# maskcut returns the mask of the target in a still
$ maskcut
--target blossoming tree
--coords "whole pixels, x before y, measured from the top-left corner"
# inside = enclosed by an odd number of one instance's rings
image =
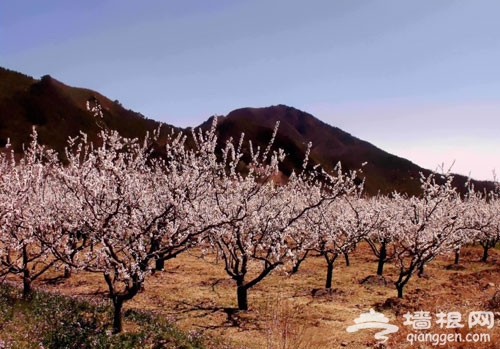
[[[49,208],[55,189],[52,169],[58,161],[55,153],[38,144],[36,131],[33,130],[31,142],[25,150],[21,159],[16,161],[14,153],[2,154],[0,160],[0,271],[3,275],[10,274],[21,275],[23,284],[23,296],[28,297],[32,291],[32,282],[54,266],[58,261],[51,256],[49,247],[36,237],[43,231],[43,224],[52,217]]]

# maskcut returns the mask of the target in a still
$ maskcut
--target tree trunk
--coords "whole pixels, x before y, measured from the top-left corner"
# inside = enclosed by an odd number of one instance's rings
[[[155,264],[155,271],[163,271],[164,269],[165,264],[165,260],[162,258],[158,259],[156,259]]]
[[[424,264],[421,264],[418,268],[418,272],[417,276],[420,277],[422,277],[424,274]]]
[[[454,263],[455,265],[459,264],[460,253],[460,249],[455,249],[455,256]]]
[[[70,267],[69,266],[65,266],[64,273],[63,277],[67,279],[71,277],[72,273],[72,271]]]
[[[307,250],[304,255],[295,262],[291,271],[291,274],[293,274],[297,273],[301,264],[306,258],[309,252],[309,250]]]
[[[398,296],[398,298],[403,298],[403,292],[404,284],[398,284],[396,285]]]
[[[333,270],[333,261],[327,263],[327,272],[326,283],[325,288],[330,289],[332,284]]]
[[[114,297],[113,300],[114,309],[113,326],[113,333],[116,334],[122,332],[123,329],[122,316],[123,300],[119,297]]]
[[[377,275],[382,276],[383,274],[383,270],[385,262],[385,260],[387,256],[386,243],[384,242],[382,242],[379,257],[377,271]]]
[[[23,298],[27,298],[31,295],[32,291],[32,282],[29,269],[28,266],[28,253],[27,248],[24,244],[23,249]]]
[[[379,258],[377,270],[377,275],[381,276],[383,275],[383,271],[385,263],[385,260],[381,258]]]
[[[29,276],[29,271],[25,270],[24,272],[23,279],[23,298],[25,298],[25,299],[30,297],[32,293],[32,281],[30,277]]]
[[[237,286],[237,291],[238,309],[241,310],[248,310],[248,301],[247,294],[248,288],[242,285],[243,286]]]
[[[346,251],[344,254],[346,265],[348,267],[350,266],[350,262],[348,253]]]
[[[481,262],[487,262],[489,249],[489,247],[487,244],[483,246],[483,255],[481,259]]]
[[[124,302],[133,298],[139,291],[142,285],[142,281],[139,279],[134,279],[131,287],[127,287],[124,293],[118,294],[114,287],[112,277],[108,274],[104,274],[104,277],[109,289],[111,299],[113,303],[114,308],[113,325],[113,333],[115,334],[119,333],[123,330],[122,317],[122,310]],[[142,264],[141,267],[145,267]]]

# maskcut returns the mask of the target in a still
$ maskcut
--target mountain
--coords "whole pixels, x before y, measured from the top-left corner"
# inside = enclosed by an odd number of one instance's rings
[[[124,108],[118,101],[112,101],[99,93],[89,89],[70,87],[47,75],[37,79],[0,67],[0,147],[4,147],[9,137],[16,151],[20,151],[23,143],[29,142],[32,127],[36,126],[40,142],[48,145],[61,152],[64,148],[69,136],[77,136],[80,130],[88,134],[90,139],[94,141],[97,134],[103,126],[119,130],[121,134],[127,137],[138,137],[143,138],[146,132],[156,129],[161,123],[146,118],[141,114]],[[87,109],[87,101],[92,105],[96,100],[102,107],[103,118],[95,117]]]
[[[312,142],[310,158],[313,164],[321,164],[325,169],[330,170],[340,161],[344,170],[356,170],[363,168],[360,177],[365,177],[365,191],[374,196],[378,193],[387,194],[395,190],[413,195],[420,193],[420,172],[428,175],[431,171],[422,168],[406,159],[388,153],[365,141],[361,140],[338,128],[329,125],[303,111],[283,105],[262,108],[245,108],[234,110],[226,116],[218,118],[218,130],[221,143],[231,137],[237,140],[243,131],[246,139],[256,140],[261,146],[265,146],[270,139],[276,122],[280,122],[274,146],[286,149],[287,157],[282,169],[286,176],[294,169],[301,169],[308,142]],[[467,180],[466,176],[454,175],[454,185],[464,193],[464,185]],[[492,182],[474,181],[476,188],[480,190],[492,188]],[[199,126],[205,128],[212,124],[210,120]]]
[[[223,117],[219,117],[217,130],[221,144],[229,138],[238,139],[243,131],[247,140],[252,140],[254,146],[265,147],[271,138],[276,121],[280,122],[279,130],[275,141],[275,147],[283,148],[288,155],[280,170],[286,175],[302,168],[303,158],[308,142],[312,142],[310,157],[312,164],[320,164],[329,171],[340,161],[344,170],[357,170],[366,162],[361,175],[366,177],[366,191],[371,194],[381,193],[386,194],[396,190],[416,195],[419,191],[419,173],[429,174],[430,172],[405,159],[390,154],[337,128],[322,122],[312,115],[294,108],[283,105],[262,108],[244,108],[235,110]],[[159,127],[159,122],[146,118],[141,114],[125,108],[117,101],[113,101],[95,91],[89,89],[70,87],[47,75],[38,79],[0,67],[0,147],[4,147],[9,137],[16,151],[21,152],[22,144],[28,142],[33,125],[37,127],[40,142],[49,145],[61,153],[69,136],[77,136],[80,130],[88,134],[90,140],[95,140],[98,133],[103,126],[117,130],[126,137],[144,137],[145,133]],[[97,101],[102,107],[103,118],[93,116],[87,109],[88,102],[92,105]],[[463,190],[466,177],[456,175],[454,184]],[[476,189],[492,188],[492,182],[475,182]],[[212,117],[198,127],[205,128],[210,127]],[[165,125],[162,129],[163,135],[174,126]],[[179,132],[183,129],[173,127]]]

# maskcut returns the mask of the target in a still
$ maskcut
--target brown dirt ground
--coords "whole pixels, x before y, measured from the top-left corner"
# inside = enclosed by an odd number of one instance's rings
[[[416,330],[402,324],[405,320],[402,315],[408,312],[429,311],[434,317],[437,312],[459,311],[465,327],[458,330],[464,339],[467,334],[484,333],[490,334],[490,341],[485,343],[448,343],[445,348],[498,348],[497,343],[500,338],[500,296],[497,301],[494,296],[500,289],[500,251],[492,249],[488,263],[480,263],[481,249],[477,247],[464,248],[461,257],[462,270],[450,270],[445,267],[453,263],[453,255],[443,256],[427,265],[423,278],[413,276],[406,288],[404,299],[398,300],[394,284],[385,285],[374,278],[363,284],[359,283],[363,279],[376,273],[376,261],[367,244],[361,244],[351,256],[351,264],[348,268],[340,257],[335,264],[332,291],[326,292],[322,288],[325,282],[326,266],[323,257],[312,257],[306,260],[297,274],[288,277],[283,271],[276,271],[249,291],[249,311],[234,313],[233,309],[236,305],[236,294],[235,283],[224,273],[223,262],[216,263],[212,255],[201,259],[194,250],[166,263],[166,271],[152,275],[147,279],[144,291],[125,304],[125,308],[146,309],[165,314],[182,329],[202,332],[208,339],[209,347],[244,348],[435,348],[430,342],[410,344],[407,340],[408,333],[455,333],[455,329],[440,329],[436,323],[428,330]],[[38,287],[67,294],[97,297],[106,297],[107,291],[102,276],[79,272],[62,283],[52,284],[43,280],[36,283]],[[373,338],[377,330],[367,329],[348,334],[346,330],[361,313],[368,312],[371,308],[383,313],[400,331],[391,335],[383,347]],[[476,327],[469,329],[466,324],[469,311],[494,311],[496,320],[495,326],[491,329]],[[384,273],[387,280],[396,278],[395,267],[388,263]],[[133,331],[133,327],[125,325],[126,330]]]

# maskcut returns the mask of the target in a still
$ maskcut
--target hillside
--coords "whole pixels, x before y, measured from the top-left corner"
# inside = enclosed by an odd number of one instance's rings
[[[340,160],[344,169],[358,170],[364,161],[363,174],[366,178],[366,191],[371,194],[389,193],[394,190],[415,194],[419,192],[419,172],[430,172],[407,160],[388,153],[365,141],[359,139],[340,129],[324,123],[308,113],[283,105],[262,108],[244,108],[235,110],[218,120],[218,131],[221,143],[231,137],[237,140],[242,132],[257,145],[265,146],[269,140],[276,122],[281,121],[275,145],[286,150],[287,157],[281,170],[286,175],[301,168],[305,150],[309,141],[313,144],[310,157],[314,164],[320,164],[327,169],[332,169]],[[93,141],[101,128],[106,127],[117,130],[126,137],[144,137],[146,132],[157,128],[161,123],[145,117],[141,114],[124,108],[118,101],[113,101],[95,91],[89,89],[70,87],[47,75],[38,79],[0,67],[0,147],[4,147],[9,137],[17,152],[22,149],[22,144],[28,142],[33,125],[37,127],[40,141],[61,152],[66,144],[68,137],[78,135],[80,130],[88,134]],[[86,109],[87,101],[97,100],[102,107],[103,119],[96,118]],[[463,190],[466,177],[456,176],[455,184]],[[481,189],[492,186],[491,182],[476,182],[476,188]],[[207,128],[211,122],[211,118],[198,127]],[[161,131],[166,132],[173,126],[166,125]]]
[[[99,93],[89,89],[70,87],[47,75],[38,80],[22,74],[5,69],[0,68],[0,146],[4,147],[9,137],[16,151],[20,150],[23,143],[28,142],[33,125],[37,127],[39,138],[42,143],[47,144],[59,151],[63,150],[69,136],[77,136],[80,130],[88,134],[93,140],[103,126],[118,130],[126,137],[144,137],[145,133],[158,127],[159,123],[140,114],[126,109],[117,101],[112,101]],[[104,118],[100,120],[96,119],[87,109],[87,102],[89,101],[97,100],[102,107]]]
[[[224,117],[220,117],[218,121],[218,131],[222,142],[230,137],[237,138],[244,131],[246,139],[256,140],[262,145],[270,140],[275,123],[279,120],[280,124],[275,145],[286,150],[287,156],[283,170],[288,175],[292,169],[301,169],[304,153],[308,142],[313,142],[310,157],[314,164],[320,164],[327,169],[331,169],[340,161],[344,169],[351,170],[363,169],[362,176],[366,176],[366,191],[373,195],[380,193],[386,194],[395,190],[412,194],[418,194],[420,173],[428,174],[431,172],[409,161],[386,152],[367,142],[357,138],[342,130],[324,123],[312,115],[289,106],[280,105],[264,108],[245,108],[234,110]],[[462,190],[467,179],[465,176],[455,175],[455,185]],[[492,183],[475,181],[477,189],[491,188]],[[207,128],[210,122],[208,121],[199,126]],[[361,167],[365,161],[366,165]]]

